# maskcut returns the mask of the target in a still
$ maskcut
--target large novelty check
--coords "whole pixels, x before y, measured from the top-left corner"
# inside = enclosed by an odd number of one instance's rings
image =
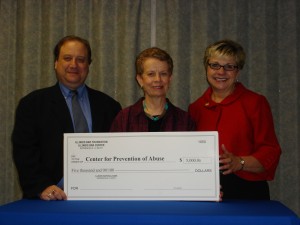
[[[77,133],[64,135],[64,188],[69,200],[163,200],[218,201],[220,192],[219,179],[218,133],[213,132],[142,132],[140,133]]]

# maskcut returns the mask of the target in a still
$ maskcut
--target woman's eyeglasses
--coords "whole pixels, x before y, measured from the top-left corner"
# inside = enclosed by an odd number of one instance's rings
[[[229,64],[223,65],[223,66],[217,63],[208,63],[209,67],[214,70],[219,70],[222,66],[224,70],[227,71],[233,71],[239,68],[237,67],[239,66]]]

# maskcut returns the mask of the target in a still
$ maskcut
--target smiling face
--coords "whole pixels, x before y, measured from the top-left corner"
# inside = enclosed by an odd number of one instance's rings
[[[88,52],[86,46],[82,43],[75,40],[71,40],[66,42],[61,46],[58,58],[55,62],[55,68],[57,79],[64,85],[70,89],[74,90],[84,83],[87,77],[89,71]]]
[[[164,97],[165,99],[169,87],[172,75],[169,70],[169,66],[167,62],[154,58],[146,58],[143,63],[143,73],[141,74],[137,74],[136,78],[139,84],[142,88],[144,92],[145,98]]]
[[[212,69],[208,64],[206,70],[207,79],[208,83],[209,83],[213,90],[213,92],[222,94],[223,96],[227,96],[233,92],[235,86],[235,82],[236,82],[240,72],[238,68],[237,68],[232,71],[227,71],[222,67],[218,69]],[[222,55],[220,56],[215,56],[211,57],[208,61],[209,64],[218,64],[222,66],[227,65],[232,65],[236,66],[237,65],[234,57]]]

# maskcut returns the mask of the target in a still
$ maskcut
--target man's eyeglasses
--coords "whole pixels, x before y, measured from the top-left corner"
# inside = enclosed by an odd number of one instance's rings
[[[208,63],[209,67],[214,70],[219,70],[222,66],[224,70],[227,71],[233,71],[239,68],[237,67],[239,66],[229,64],[223,65],[223,66],[217,63]]]

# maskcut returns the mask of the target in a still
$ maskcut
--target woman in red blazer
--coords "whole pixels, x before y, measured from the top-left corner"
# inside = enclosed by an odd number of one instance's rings
[[[219,131],[220,157],[220,169],[221,173],[220,178],[223,194],[223,199],[270,199],[269,189],[267,181],[274,178],[275,171],[279,161],[281,150],[276,136],[270,107],[265,97],[251,91],[246,88],[238,81],[238,77],[245,63],[245,54],[242,46],[237,43],[230,40],[221,40],[207,47],[204,57],[204,64],[206,71],[207,80],[210,86],[201,97],[189,106],[189,112],[191,116],[197,123],[197,130],[202,131]]]

